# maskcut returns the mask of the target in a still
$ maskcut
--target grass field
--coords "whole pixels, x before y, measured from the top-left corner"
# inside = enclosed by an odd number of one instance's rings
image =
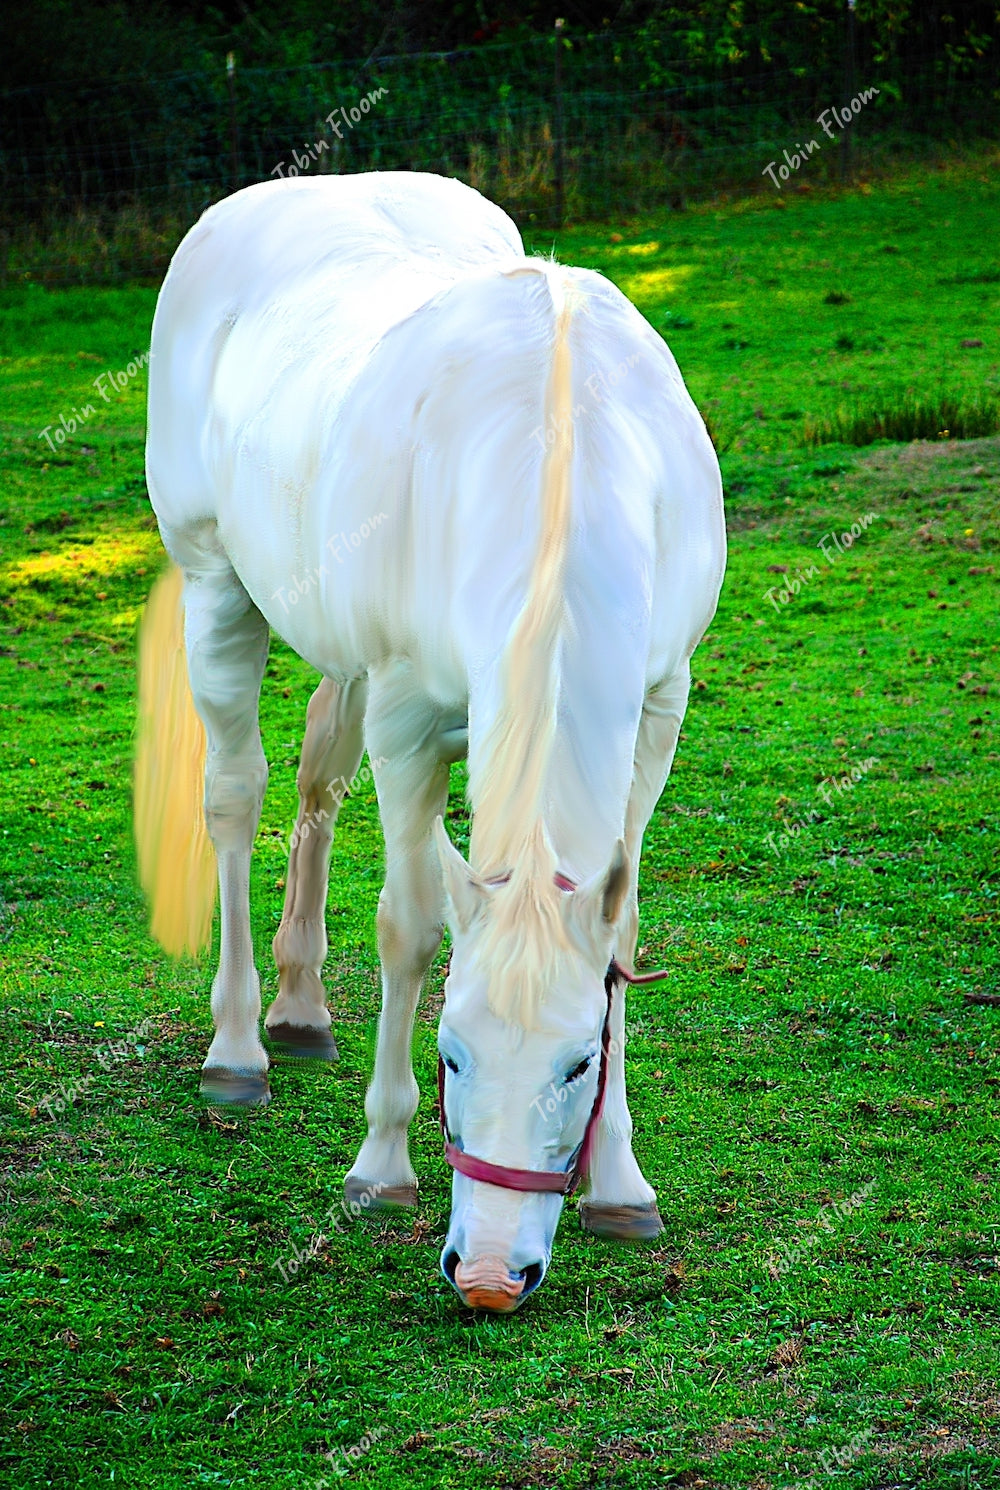
[[[312,1488],[339,1475],[376,1487],[779,1487],[815,1483],[994,1490],[1000,1480],[1000,1189],[997,1123],[1000,1008],[969,1000],[998,994],[1000,439],[810,448],[803,429],[869,398],[887,407],[909,392],[974,401],[1000,392],[1000,261],[983,225],[997,217],[998,184],[979,167],[839,197],[794,195],[621,226],[621,242],[572,229],[556,245],[561,259],[603,267],[666,335],[722,446],[732,550],[719,613],[694,661],[695,686],[675,769],[650,827],[643,864],[642,964],[669,964],[670,980],[630,1000],[629,1068],[638,1158],[657,1191],[666,1231],[654,1245],[630,1250],[590,1238],[567,1206],[547,1283],[515,1317],[467,1316],[436,1269],[451,1191],[431,1102],[442,957],[417,1022],[416,1063],[423,1094],[411,1144],[423,1191],[418,1216],[350,1224],[286,1282],[278,1266],[319,1231],[360,1142],[378,999],[374,924],[382,852],[370,786],[346,803],[332,859],[327,980],[342,1059],[326,1069],[277,1059],[268,1110],[206,1109],[196,1087],[209,1036],[209,965],[169,964],[147,935],[130,837],[135,623],[163,556],[142,479],[144,373],[103,401],[92,384],[101,371],[121,372],[146,349],[156,290],[8,290],[0,301],[2,889],[3,1210],[0,1214],[0,1485]],[[254,933],[266,1004],[277,989],[268,945],[279,920],[298,749],[313,675],[276,639],[261,705],[271,775],[253,868]],[[96,407],[53,451],[39,433],[90,402]],[[462,772],[454,772],[451,831],[463,841]],[[859,530],[843,553],[828,536]]]

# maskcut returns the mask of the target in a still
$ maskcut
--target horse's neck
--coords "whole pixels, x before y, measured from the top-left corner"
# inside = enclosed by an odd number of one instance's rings
[[[545,776],[543,819],[556,854],[558,869],[576,884],[608,867],[616,840],[623,834],[642,696],[641,680],[636,687],[634,658],[622,658],[618,669],[581,666],[581,658],[570,653],[563,661],[556,736]],[[485,746],[499,698],[499,661],[480,678],[470,702],[469,760],[472,769]]]

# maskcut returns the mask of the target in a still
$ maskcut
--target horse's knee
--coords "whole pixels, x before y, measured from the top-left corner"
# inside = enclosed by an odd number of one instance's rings
[[[386,969],[402,970],[423,974],[435,955],[443,938],[443,925],[426,915],[420,915],[408,907],[402,907],[383,889],[379,899],[377,915],[377,926],[380,957]]]
[[[240,762],[210,758],[206,766],[204,802],[206,825],[217,849],[244,847],[247,831],[254,834],[268,778],[267,764],[262,752],[252,760]]]

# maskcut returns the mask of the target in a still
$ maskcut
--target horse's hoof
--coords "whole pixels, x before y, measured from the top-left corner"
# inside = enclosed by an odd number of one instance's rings
[[[417,1183],[402,1185],[386,1185],[380,1182],[366,1182],[359,1178],[349,1175],[344,1182],[345,1199],[349,1206],[352,1202],[367,1212],[399,1208],[414,1209],[418,1203]]]
[[[314,1059],[326,1061],[338,1060],[337,1045],[329,1029],[296,1026],[283,1022],[270,1026],[265,1025],[265,1032],[271,1042],[285,1054],[301,1059]]]
[[[219,1104],[266,1105],[271,1100],[267,1072],[235,1072],[222,1067],[208,1067],[201,1070],[200,1093],[210,1103]]]
[[[655,1202],[640,1206],[622,1205],[594,1205],[584,1201],[580,1207],[581,1220],[585,1229],[598,1236],[627,1241],[642,1241],[656,1238],[664,1228]]]

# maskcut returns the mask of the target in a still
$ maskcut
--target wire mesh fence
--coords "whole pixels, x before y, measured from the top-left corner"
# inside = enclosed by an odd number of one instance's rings
[[[427,170],[460,177],[503,205],[523,227],[587,219],[613,219],[734,189],[780,190],[873,169],[906,155],[938,151],[995,131],[1000,105],[995,61],[979,61],[974,72],[946,52],[905,59],[906,88],[898,80],[901,63],[885,59],[847,11],[845,23],[826,28],[813,66],[782,67],[766,60],[714,58],[693,73],[669,37],[607,35],[570,39],[559,32],[512,44],[286,68],[240,68],[234,60],[163,78],[121,76],[103,81],[23,89],[0,95],[0,278],[76,282],[160,275],[182,233],[208,205],[238,187],[283,176],[385,169]]]

